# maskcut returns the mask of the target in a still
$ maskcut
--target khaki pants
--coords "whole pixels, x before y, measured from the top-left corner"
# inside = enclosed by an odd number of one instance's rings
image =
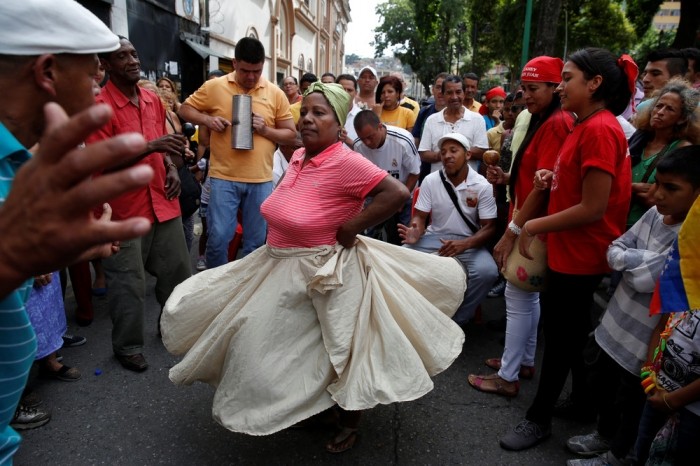
[[[190,260],[185,242],[181,217],[161,223],[154,223],[151,230],[141,238],[121,242],[121,250],[112,257],[102,260],[107,278],[109,308],[113,325],[112,334],[113,353],[120,355],[131,355],[141,353],[144,343],[144,325],[146,282],[146,272],[156,277],[155,296],[162,308],[174,288],[183,281],[191,276],[191,267]]]

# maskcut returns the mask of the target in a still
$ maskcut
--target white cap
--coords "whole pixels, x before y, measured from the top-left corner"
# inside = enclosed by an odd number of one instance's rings
[[[443,143],[448,140],[452,140],[457,142],[463,146],[465,150],[469,151],[471,146],[468,140],[464,135],[457,133],[450,133],[441,137],[438,142],[438,147],[441,148]]]
[[[75,0],[3,0],[0,4],[0,54],[26,56],[49,54],[89,54],[115,51],[120,47],[119,38],[99,19]]]
[[[364,66],[360,71],[358,75],[358,79],[364,71],[367,70],[371,72],[377,80],[379,79],[378,75],[376,71],[373,67],[369,66]]]

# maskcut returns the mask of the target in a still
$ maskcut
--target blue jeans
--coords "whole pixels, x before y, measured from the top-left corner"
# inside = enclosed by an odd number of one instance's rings
[[[454,257],[459,260],[467,276],[467,288],[463,302],[452,318],[456,323],[462,325],[467,323],[474,315],[477,306],[483,301],[498,277],[498,270],[492,255],[484,248],[470,249]],[[425,233],[416,244],[406,246],[423,252],[432,253],[438,251],[442,245],[439,239],[465,239],[461,235],[440,235],[432,233]]]
[[[240,208],[242,214],[243,240],[242,256],[245,256],[264,244],[266,238],[267,224],[260,212],[260,206],[272,192],[272,182],[256,183],[243,183],[211,178],[211,191],[207,214],[208,238],[206,252],[206,259],[209,269],[228,263],[228,247],[237,226],[237,214]]]

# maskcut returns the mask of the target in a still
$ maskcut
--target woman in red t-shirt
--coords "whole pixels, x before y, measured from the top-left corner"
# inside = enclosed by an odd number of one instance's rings
[[[595,290],[607,271],[606,250],[611,242],[623,233],[630,200],[631,171],[626,138],[614,115],[622,113],[630,101],[638,69],[628,55],[617,59],[607,49],[589,48],[572,54],[562,69],[562,81],[558,88],[563,109],[577,114],[574,128],[561,149],[553,170],[539,170],[535,176],[535,189],[550,189],[547,216],[529,220],[523,225],[519,252],[529,258],[529,247],[535,235],[547,234],[549,277],[548,288],[541,299],[545,345],[541,375],[536,396],[523,421],[499,440],[501,447],[511,450],[522,450],[536,445],[551,434],[551,422],[555,404],[571,370],[573,379],[572,401],[576,412],[583,414],[596,411],[585,387],[582,352],[592,327],[591,307]]]
[[[553,169],[560,149],[573,127],[573,116],[568,112],[562,111],[556,89],[561,80],[562,59],[542,56],[530,60],[523,69],[521,76],[523,95],[529,111],[532,115],[526,135],[515,156],[510,173],[504,173],[499,166],[488,166],[486,179],[493,184],[509,184],[511,203],[508,228],[494,249],[494,257],[500,269],[503,269],[525,221],[545,214],[548,192],[537,190],[538,197],[523,206],[533,188],[533,176],[538,169]],[[540,307],[539,292],[525,291],[509,281],[505,290],[506,312],[507,317],[505,346],[502,358],[487,359],[485,364],[499,372],[483,376],[472,374],[467,378],[470,385],[480,391],[515,397],[519,391],[519,378],[533,378]]]

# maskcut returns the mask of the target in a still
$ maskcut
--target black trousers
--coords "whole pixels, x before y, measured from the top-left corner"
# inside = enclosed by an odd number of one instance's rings
[[[587,387],[586,375],[583,360],[583,351],[593,326],[591,314],[594,293],[604,275],[572,275],[555,272],[550,270],[547,291],[541,294],[541,317],[543,321],[544,353],[538,388],[534,401],[526,413],[526,419],[542,425],[550,425],[553,409],[566,382],[569,372],[572,372],[572,401],[584,409],[594,406],[590,391]]]

